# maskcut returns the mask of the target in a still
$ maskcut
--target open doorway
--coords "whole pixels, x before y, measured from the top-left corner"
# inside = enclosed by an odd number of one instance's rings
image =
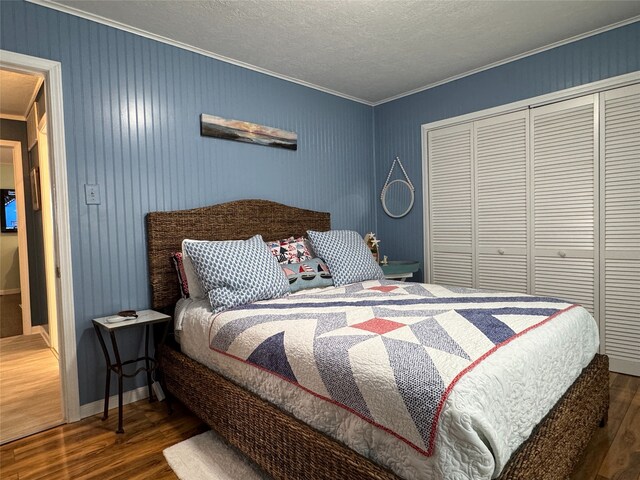
[[[0,444],[5,443],[60,424],[64,421],[57,336],[57,311],[52,196],[52,184],[49,172],[50,161],[48,152],[47,119],[44,77],[0,68],[0,150],[3,162],[0,166],[0,193],[2,197],[0,249],[3,261],[0,265],[0,284],[9,287],[2,290],[0,317]]]
[[[27,260],[18,258],[20,251],[25,252],[19,248],[20,243],[26,241],[26,231],[17,229],[19,215],[23,218],[24,196],[21,179],[22,167],[21,143],[17,142],[1,141],[0,146],[0,197],[1,201],[0,218],[1,229],[0,234],[0,338],[5,338],[30,332],[29,294],[28,288],[20,288],[24,281],[22,267],[27,266]],[[26,310],[23,314],[23,304]],[[28,282],[28,271],[26,279]]]
[[[22,167],[22,172],[15,171],[14,191],[17,207],[17,232],[12,233],[18,244],[26,243],[25,249],[18,248],[19,294],[22,328],[20,334],[0,339],[0,417],[0,444],[61,423],[77,421],[80,417],[71,267],[71,257],[62,100],[61,63],[0,50],[0,147],[11,150],[14,163]],[[36,85],[22,110],[10,112],[6,105],[20,96],[15,88],[34,81]],[[38,391],[27,391],[26,370],[31,362],[47,381]],[[16,411],[21,430],[6,427],[5,420],[12,411]],[[25,402],[22,408],[8,407],[2,403],[12,394]],[[12,370],[19,373],[21,381],[5,382]],[[46,403],[30,413],[27,408],[41,399]],[[26,360],[25,352],[41,355],[38,359]],[[48,357],[46,365],[42,363],[45,352]],[[15,81],[9,81],[5,74],[13,76]]]
[[[16,140],[0,140],[0,195],[2,208],[0,212],[0,339],[20,335],[27,335],[31,333],[31,298],[30,294],[27,232],[26,228],[19,229],[17,224],[26,222],[26,202],[23,170],[24,172],[22,148],[23,142]],[[4,125],[9,127],[9,131],[4,136],[18,138],[20,131],[11,130],[12,125]],[[18,219],[23,219],[20,223]]]

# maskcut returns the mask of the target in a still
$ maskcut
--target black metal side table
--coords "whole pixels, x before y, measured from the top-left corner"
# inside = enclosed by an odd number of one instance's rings
[[[146,372],[150,402],[153,398],[151,374],[157,367],[156,359],[149,356],[149,346],[150,326],[157,323],[166,322],[161,345],[165,342],[170,323],[171,316],[152,310],[137,311],[137,318],[123,317],[115,315],[93,319],[92,321],[106,361],[106,379],[103,421],[108,418],[108,414],[111,372],[118,374],[118,428],[115,433],[124,433],[122,412],[123,402],[123,378],[131,378],[142,372]],[[137,326],[145,326],[145,349],[144,356],[122,362],[118,348],[115,334],[116,330],[131,328]],[[111,360],[110,355],[104,340],[102,330],[108,332],[111,340],[111,344],[115,358],[115,364]],[[123,370],[123,366],[135,363],[145,361],[145,366],[137,369],[133,373],[125,374]]]

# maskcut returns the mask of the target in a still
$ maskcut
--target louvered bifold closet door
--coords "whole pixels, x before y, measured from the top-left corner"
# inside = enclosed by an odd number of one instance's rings
[[[601,337],[605,353],[610,357],[610,370],[640,376],[640,84],[601,93],[601,145],[600,149],[601,165],[601,259],[602,265],[601,282]]]
[[[473,287],[473,252],[472,215],[473,209],[472,200],[472,160],[473,156],[472,139],[472,124],[467,124],[428,132],[428,173],[429,205],[429,242],[431,258],[429,260],[429,282],[447,285]]]
[[[585,306],[593,315],[597,309],[596,286],[595,278],[598,273],[598,264],[596,255],[597,227],[595,220],[597,213],[597,193],[598,171],[596,167],[597,142],[595,95],[584,97],[537,108],[531,110],[532,177],[533,185],[531,196],[533,207],[533,294],[557,297]]]
[[[475,122],[476,225],[477,244],[476,255],[477,261],[476,287],[483,288],[528,293],[527,247],[527,178],[528,156],[528,110]]]

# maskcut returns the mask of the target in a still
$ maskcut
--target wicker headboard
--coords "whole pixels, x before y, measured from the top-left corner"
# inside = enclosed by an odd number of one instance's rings
[[[170,257],[173,252],[180,251],[182,241],[187,238],[198,240],[223,240],[246,239],[257,234],[261,234],[265,241],[281,239],[292,235],[301,237],[308,230],[324,231],[330,229],[330,214],[292,207],[266,200],[240,200],[212,206],[186,210],[166,212],[150,212],[146,217],[149,272],[152,294],[152,308],[162,310],[173,306],[180,296],[175,272]]]

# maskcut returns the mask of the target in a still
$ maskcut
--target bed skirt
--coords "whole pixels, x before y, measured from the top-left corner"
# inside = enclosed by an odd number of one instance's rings
[[[377,479],[382,480],[400,480],[395,474],[365,458],[339,442],[310,427],[277,407],[172,348],[165,345],[159,354],[165,389],[226,440],[276,479],[297,480],[303,478],[318,480],[348,479],[353,480]],[[539,423],[528,440],[515,452],[498,480],[560,480],[570,476],[597,426],[606,424],[609,403],[608,356],[596,354],[594,358],[545,418]]]

